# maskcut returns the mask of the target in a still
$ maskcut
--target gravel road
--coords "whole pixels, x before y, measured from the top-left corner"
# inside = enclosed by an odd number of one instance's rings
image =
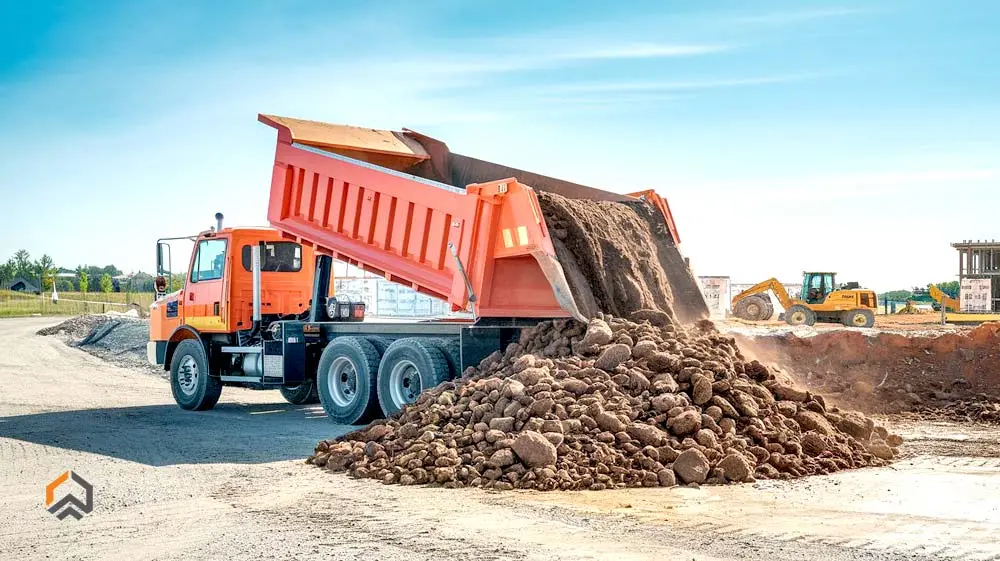
[[[1000,458],[998,431],[945,424],[909,423],[896,428],[914,442],[906,448],[909,457],[889,468],[847,472],[797,481],[696,489],[653,489],[568,493],[490,493],[480,490],[388,486],[336,476],[302,463],[317,440],[349,430],[329,423],[319,407],[288,406],[277,393],[225,388],[219,407],[206,413],[183,412],[174,405],[166,381],[146,370],[120,368],[34,331],[57,321],[44,318],[0,320],[0,527],[0,558],[151,559],[299,559],[309,556],[337,559],[427,560],[436,559],[691,559],[695,560],[766,559],[1000,559]],[[69,468],[95,487],[95,509],[81,520],[58,520],[44,509],[44,485]]]

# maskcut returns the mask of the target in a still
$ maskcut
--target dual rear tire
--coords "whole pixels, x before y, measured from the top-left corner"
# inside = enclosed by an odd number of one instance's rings
[[[414,402],[423,390],[431,388],[449,379],[452,371],[443,341],[421,338],[402,338],[389,344],[383,339],[349,336],[337,338],[325,348],[320,358],[317,370],[317,385],[320,402],[331,420],[339,424],[357,424],[367,422],[381,415],[388,417],[397,413],[406,405]]]

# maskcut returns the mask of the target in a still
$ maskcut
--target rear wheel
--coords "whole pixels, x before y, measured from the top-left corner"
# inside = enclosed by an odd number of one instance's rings
[[[444,354],[434,342],[416,338],[404,338],[393,342],[386,351],[379,366],[377,390],[379,403],[383,412],[387,417],[396,414],[406,405],[415,402],[422,391],[432,388],[449,379],[450,369]]]
[[[785,321],[789,324],[795,326],[802,325],[806,325],[810,326],[815,324],[816,320],[816,314],[809,308],[801,304],[797,304],[790,307],[785,314]]]
[[[871,310],[865,309],[857,309],[843,312],[842,317],[842,323],[846,326],[851,327],[864,328],[873,327],[875,320],[874,314]]]
[[[316,385],[314,381],[305,381],[297,386],[283,386],[279,388],[280,393],[287,402],[297,405],[311,404],[318,403],[319,399]]]
[[[187,339],[180,342],[176,348],[171,359],[170,376],[171,390],[176,403],[182,408],[188,410],[205,410],[213,408],[219,400],[222,389],[222,384],[219,378],[210,376],[207,358],[204,347],[200,341],[193,339]]]
[[[320,401],[330,419],[339,424],[357,424],[366,422],[376,417],[379,411],[376,389],[378,366],[378,352],[371,343],[360,337],[341,337],[336,339],[324,349],[317,366],[317,384]]]

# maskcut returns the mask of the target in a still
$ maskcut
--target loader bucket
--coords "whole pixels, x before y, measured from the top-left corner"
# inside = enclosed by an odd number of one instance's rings
[[[260,120],[278,129],[279,145],[269,219],[289,236],[316,243],[317,249],[452,303],[454,310],[471,306],[479,315],[491,317],[556,317],[567,315],[584,321],[601,311],[604,292],[589,285],[590,281],[577,268],[564,266],[572,253],[560,240],[553,238],[534,191],[575,199],[634,204],[645,201],[662,221],[656,229],[660,261],[673,294],[673,309],[683,322],[707,317],[707,307],[692,274],[676,247],[679,237],[667,202],[652,191],[618,194],[450,152],[446,143],[411,130],[391,131],[353,127],[260,114]],[[357,199],[358,210],[347,209],[356,229],[371,200],[371,219],[381,222],[369,229],[367,241],[359,232],[311,233],[316,224],[296,224],[299,216],[314,220],[329,229],[330,217],[318,218],[317,197],[321,199],[326,176],[348,206]],[[321,164],[340,167],[321,170],[314,158],[301,154],[282,156],[281,144],[304,147],[316,153],[330,153],[397,172],[398,178],[379,176],[329,161]],[[407,225],[390,227],[381,243],[377,230],[385,220],[401,220],[399,208],[405,198],[416,214],[406,215]],[[399,239],[411,239],[410,230],[422,232],[426,246],[413,256],[404,248],[391,248]],[[292,159],[309,162],[298,169],[289,164]],[[426,237],[440,226],[448,230]],[[304,207],[289,209],[289,200]],[[332,205],[329,191],[325,210]],[[421,180],[439,190],[419,185]],[[466,205],[476,198],[475,209]],[[334,240],[346,249],[336,250]],[[372,185],[376,176],[381,186]]]

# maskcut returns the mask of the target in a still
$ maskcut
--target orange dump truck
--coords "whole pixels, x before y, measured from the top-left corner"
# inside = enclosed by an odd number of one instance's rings
[[[292,403],[320,402],[334,422],[352,424],[395,413],[423,391],[455,376],[516,339],[521,328],[549,318],[584,317],[575,301],[557,257],[536,197],[536,188],[572,198],[621,201],[642,197],[658,208],[675,243],[680,240],[666,201],[652,191],[620,195],[452,153],[444,143],[412,131],[384,131],[262,115],[258,119],[278,131],[268,210],[269,228],[225,228],[219,214],[217,227],[188,238],[195,242],[182,290],[166,295],[166,276],[171,269],[168,239],[158,241],[158,298],[151,308],[149,360],[169,370],[173,395],[181,408],[201,410],[213,407],[225,385],[278,390]],[[408,322],[364,321],[364,304],[330,292],[333,258],[448,302],[451,310],[471,312],[469,319]]]

